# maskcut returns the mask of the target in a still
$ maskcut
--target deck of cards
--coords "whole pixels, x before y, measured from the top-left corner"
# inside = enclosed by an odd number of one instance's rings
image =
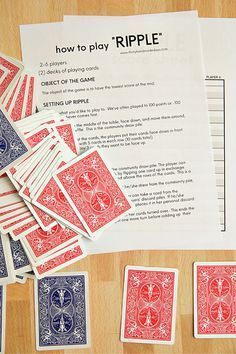
[[[102,153],[98,149],[94,148],[81,154],[78,144],[73,123],[53,110],[47,110],[31,114],[34,109],[33,100],[27,96],[31,89],[27,90],[27,83],[32,77],[25,73],[23,66],[20,62],[2,56],[2,64],[11,69],[10,74],[2,69],[2,84],[0,114],[0,229],[3,246],[3,256],[7,259],[8,277],[4,277],[4,283],[21,282],[26,281],[25,274],[29,271],[33,271],[36,277],[40,279],[85,257],[87,253],[83,241],[83,237],[95,242],[101,234],[103,230],[120,219],[131,210],[132,205],[129,199],[118,182]],[[16,264],[16,252],[21,254],[24,261],[20,267]],[[12,253],[5,252],[6,247],[11,248]],[[26,105],[31,100],[31,111]],[[18,96],[22,99],[19,104]],[[14,103],[8,104],[9,100]]]
[[[26,71],[23,64],[19,61],[10,57],[5,56],[4,54],[0,53],[0,101],[12,120],[15,121],[22,119],[34,113],[36,109],[35,96],[36,98],[36,78],[33,74]]]
[[[88,278],[87,273],[53,273],[87,256],[83,240],[84,236],[92,242],[98,239],[102,231],[120,219],[131,210],[132,204],[117,180],[102,153],[96,148],[80,153],[73,123],[53,110],[42,111],[35,114],[35,77],[26,72],[22,63],[0,54],[0,333],[0,353],[4,353],[5,331],[6,284],[18,283],[24,284],[28,278],[33,278],[35,283],[35,308],[36,346],[37,350],[65,349],[86,347],[90,345],[89,319]]]

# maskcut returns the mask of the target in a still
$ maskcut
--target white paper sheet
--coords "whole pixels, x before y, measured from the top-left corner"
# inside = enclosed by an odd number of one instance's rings
[[[97,22],[100,31],[94,31],[96,20],[85,28],[85,23],[50,24],[21,26],[21,34],[23,58],[27,66],[40,72],[38,104],[39,108],[52,107],[76,120],[78,136],[80,145],[85,147],[96,142],[105,149],[118,176],[135,202],[145,204],[137,206],[135,214],[130,216],[128,221],[120,222],[104,233],[98,241],[87,245],[91,253],[97,253],[130,249],[185,248],[212,248],[222,238],[222,234],[216,231],[218,218],[216,199],[215,179],[212,173],[212,163],[206,102],[204,92],[202,62],[197,18],[194,12],[189,13],[134,16],[131,21],[127,16],[120,21],[111,21],[108,26]],[[124,37],[134,33],[145,39],[141,44],[126,48],[127,42],[135,37]],[[80,79],[91,78],[89,82],[81,83]],[[181,197],[188,200],[181,203]],[[159,33],[151,37],[147,37],[153,33]],[[160,44],[147,44],[153,42]]]

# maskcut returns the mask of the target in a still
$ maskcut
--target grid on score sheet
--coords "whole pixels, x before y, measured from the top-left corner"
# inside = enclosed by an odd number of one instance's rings
[[[215,167],[216,179],[217,190],[219,205],[220,219],[221,231],[225,231],[226,229],[225,187],[225,81],[222,79],[206,79],[205,82],[207,99],[211,133],[212,138],[213,150],[214,163]]]

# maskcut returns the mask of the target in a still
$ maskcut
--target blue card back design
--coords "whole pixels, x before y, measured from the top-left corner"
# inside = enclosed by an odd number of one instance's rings
[[[85,276],[81,274],[81,275],[56,276],[46,277],[38,281],[38,311],[39,347],[50,346],[67,346],[86,345],[87,343],[86,305],[85,282]]]
[[[14,266],[14,270],[17,270],[26,266],[30,265],[29,259],[28,258],[26,254],[20,241],[21,240],[15,241],[11,238],[10,239],[10,244],[12,255],[13,262]]]
[[[29,150],[21,138],[17,133],[1,109],[0,110],[0,171],[7,167],[9,165],[23,155]]]
[[[3,323],[3,303],[4,299],[3,298],[4,294],[3,290],[3,286],[0,286],[0,352],[2,352],[2,345],[3,347],[2,339]]]
[[[6,261],[5,257],[4,250],[2,242],[2,237],[8,237],[6,236],[1,236],[0,234],[0,279],[3,278],[4,278],[8,277],[8,273]]]

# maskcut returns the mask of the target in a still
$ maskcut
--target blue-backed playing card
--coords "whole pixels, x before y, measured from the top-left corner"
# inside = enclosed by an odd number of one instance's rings
[[[1,105],[0,107],[0,175],[10,168],[12,165],[17,163],[21,160],[27,157],[31,150],[27,142],[23,136],[19,131],[15,125],[13,121],[11,121],[7,113]]]
[[[6,310],[6,287],[4,286],[0,286],[0,352],[1,354],[4,353],[5,345],[5,328]]]
[[[18,275],[32,270],[29,260],[25,252],[20,240],[16,241],[14,241],[11,237],[10,239],[10,243],[11,251],[13,262],[15,273],[16,274]]]
[[[13,264],[11,257],[9,257],[10,252],[10,248],[8,236],[6,235],[1,235],[0,233],[0,284],[14,283],[15,281],[15,277],[14,273]]]
[[[35,309],[36,331],[36,346],[37,350],[46,350],[73,349],[77,348],[88,347],[90,342],[88,304],[89,300],[88,289],[88,277],[86,272],[74,272],[72,273],[60,273],[46,277],[40,280],[35,279]]]

